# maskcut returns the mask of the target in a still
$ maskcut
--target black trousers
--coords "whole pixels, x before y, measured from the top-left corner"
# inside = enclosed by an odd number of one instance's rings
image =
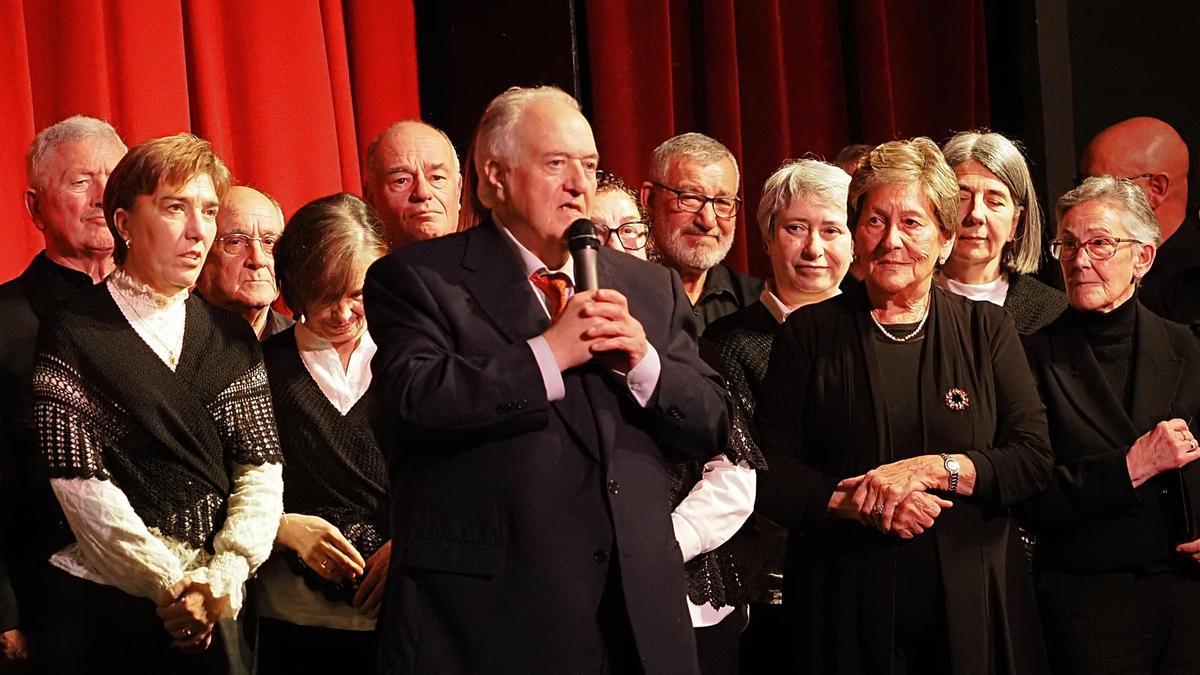
[[[735,610],[714,626],[695,628],[695,636],[700,670],[703,675],[737,675],[739,671],[739,646],[741,635],[747,624],[747,605],[735,606]]]
[[[783,604],[751,603],[749,607],[749,619],[747,627],[741,636],[739,649],[741,674],[746,675],[754,675],[770,673],[797,672],[798,668],[795,662],[795,652],[796,628],[794,620],[790,620]]]
[[[236,668],[229,662],[220,631],[214,631],[212,645],[199,655],[184,655],[171,647],[171,639],[155,612],[155,604],[149,600],[133,596],[117,589],[77,578],[57,569],[52,569],[47,573],[46,594],[46,624],[43,632],[42,661],[45,672],[61,675],[108,673],[159,675],[225,674]]]
[[[1200,569],[1196,570],[1079,574],[1048,572],[1041,574],[1038,585],[1042,622],[1053,671],[1058,674],[1200,674]]]
[[[260,618],[257,651],[258,661],[257,675],[297,675],[301,673],[344,673],[348,675],[374,675],[377,671],[378,631],[356,631],[299,625],[273,619]]]

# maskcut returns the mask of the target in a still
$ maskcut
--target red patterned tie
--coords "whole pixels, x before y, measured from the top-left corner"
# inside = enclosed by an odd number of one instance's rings
[[[533,273],[530,277],[531,282],[542,292],[546,300],[546,304],[552,319],[556,319],[565,307],[569,294],[568,290],[572,287],[571,279],[565,274],[556,272],[550,273],[543,269]]]

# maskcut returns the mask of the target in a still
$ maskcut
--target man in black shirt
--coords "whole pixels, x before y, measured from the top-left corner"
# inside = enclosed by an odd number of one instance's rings
[[[126,152],[125,144],[109,123],[77,115],[42,130],[33,142],[27,160],[29,187],[24,196],[27,212],[45,239],[45,249],[36,256],[21,276],[0,286],[0,316],[4,316],[5,328],[0,334],[0,664],[27,659],[32,647],[26,638],[35,625],[41,578],[48,557],[69,533],[41,466],[30,410],[33,359],[39,326],[80,290],[102,281],[113,268],[113,240],[102,213],[102,197],[109,173]]]
[[[713,321],[755,302],[761,292],[763,281],[742,275],[720,264],[733,244],[737,213],[743,203],[737,196],[740,176],[734,156],[723,144],[700,133],[685,133],[668,140],[656,148],[651,157],[650,180],[642,183],[641,200],[651,218],[653,243],[662,263],[678,272],[691,302],[700,334]]]
[[[1080,173],[1085,176],[1109,175],[1131,180],[1145,193],[1161,230],[1161,240],[1152,268],[1140,282],[1139,301],[1158,314],[1174,321],[1191,321],[1199,316],[1185,316],[1195,310],[1191,307],[1181,308],[1178,300],[1170,301],[1169,296],[1179,294],[1171,289],[1177,276],[1191,272],[1200,264],[1200,224],[1193,213],[1188,214],[1188,148],[1176,130],[1164,121],[1148,117],[1136,117],[1121,121],[1101,131],[1086,147],[1080,161]]]

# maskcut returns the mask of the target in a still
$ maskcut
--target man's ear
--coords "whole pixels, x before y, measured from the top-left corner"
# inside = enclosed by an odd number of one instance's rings
[[[505,167],[495,159],[488,159],[484,166],[484,174],[481,178],[491,191],[496,195],[497,199],[503,201],[507,198],[504,192],[505,186],[504,181]]]
[[[41,220],[39,210],[38,198],[36,190],[31,187],[24,192],[24,203],[28,214],[38,230],[44,231],[45,227]]]
[[[1152,209],[1156,211],[1164,201],[1170,189],[1170,177],[1164,173],[1157,173],[1151,175],[1147,180],[1147,184],[1148,188],[1146,192],[1149,203]]]
[[[644,181],[640,189],[639,194],[640,203],[643,210],[649,212],[651,197],[654,186],[652,182],[648,181]]]

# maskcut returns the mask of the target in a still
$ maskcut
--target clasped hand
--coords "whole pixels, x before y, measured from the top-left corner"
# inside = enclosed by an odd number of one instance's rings
[[[844,479],[837,486],[830,503],[830,510],[841,517],[849,518],[905,539],[911,539],[930,528],[942,511],[953,506],[952,502],[926,492],[939,486],[933,461],[928,457],[916,457],[884,465],[870,471],[863,475]]]
[[[193,582],[185,578],[171,587],[160,592],[156,598],[157,614],[163,621],[164,627],[173,640],[172,645],[185,653],[193,654],[202,652],[211,644],[213,628],[224,612],[229,602],[227,597],[214,597],[208,584]]]
[[[612,289],[600,289],[595,291],[585,291],[572,295],[559,316],[543,335],[560,369],[564,370],[584,364],[594,356],[601,358],[610,369],[626,373],[638,365],[647,352],[648,344],[643,325],[630,315],[626,296]]]

